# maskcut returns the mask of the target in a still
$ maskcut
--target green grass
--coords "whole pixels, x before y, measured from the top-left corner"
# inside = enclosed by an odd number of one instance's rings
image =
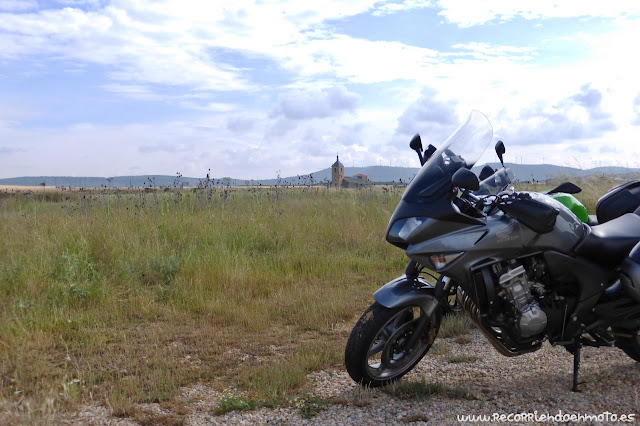
[[[303,388],[308,372],[342,364],[344,344],[354,321],[372,301],[372,293],[381,285],[402,273],[406,262],[405,254],[384,241],[385,228],[402,192],[376,189],[339,191],[323,188],[292,188],[228,189],[214,188],[154,190],[148,189],[135,191],[99,190],[0,194],[0,397],[7,403],[22,407],[20,416],[31,419],[93,401],[124,413],[133,403],[171,401],[182,386],[202,382],[224,389],[234,387],[259,394],[262,400],[283,401]],[[593,214],[597,197],[614,184],[608,181],[577,195]],[[467,329],[463,319],[444,320],[440,337],[454,336]]]
[[[437,339],[434,344],[430,349],[428,353],[429,356],[440,356],[449,355],[451,351],[451,345],[445,341]]]
[[[472,320],[464,313],[456,313],[458,314],[446,315],[443,319],[438,333],[438,337],[443,338],[448,338],[462,336],[469,333],[474,326]]]
[[[475,398],[462,388],[456,387],[451,387],[438,382],[428,382],[423,377],[419,380],[404,380],[391,385],[386,391],[393,396],[401,399],[420,400],[424,400],[436,395],[444,396],[453,399],[458,399],[471,400]]]
[[[37,412],[47,399],[56,410],[93,400],[116,409],[137,402],[165,401],[175,397],[180,387],[201,381],[219,387],[240,386],[269,398],[284,398],[303,386],[308,372],[342,364],[343,345],[354,319],[373,301],[371,295],[381,284],[401,273],[406,261],[403,252],[384,242],[384,230],[401,193],[375,190],[343,191],[309,188],[279,191],[269,190],[101,191],[63,192],[61,197],[45,198],[24,194],[0,198],[0,378],[0,393],[5,401],[32,401],[29,407]],[[61,391],[65,384],[75,379],[73,390]]]

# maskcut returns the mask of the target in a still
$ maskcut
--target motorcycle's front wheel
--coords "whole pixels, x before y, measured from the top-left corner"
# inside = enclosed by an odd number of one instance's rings
[[[361,317],[352,332],[346,346],[345,353],[345,364],[347,371],[353,380],[364,386],[377,387],[389,384],[406,374],[420,361],[430,348],[434,341],[438,331],[442,317],[441,308],[436,309],[432,315],[427,318],[425,312],[418,306],[410,306],[398,308],[386,308],[375,301]]]

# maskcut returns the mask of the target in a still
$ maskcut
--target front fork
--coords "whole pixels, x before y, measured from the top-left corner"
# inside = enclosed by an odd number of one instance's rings
[[[431,316],[438,305],[442,305],[448,309],[448,301],[447,301],[453,282],[451,278],[441,275],[437,280],[434,290],[434,297],[438,303],[430,306],[428,312],[425,312],[427,317]],[[408,262],[405,270],[405,274],[408,281],[415,282],[423,268],[413,260]]]
[[[413,348],[421,336],[421,332],[425,327],[437,307],[441,305],[449,309],[448,301],[448,297],[453,281],[451,278],[441,275],[437,281],[434,290],[434,298],[436,299],[437,303],[430,304],[425,311],[425,315],[421,315],[415,328],[416,332],[412,334],[407,344],[407,348]],[[415,261],[411,260],[407,265],[405,272],[408,281],[415,282],[417,279],[422,269]]]

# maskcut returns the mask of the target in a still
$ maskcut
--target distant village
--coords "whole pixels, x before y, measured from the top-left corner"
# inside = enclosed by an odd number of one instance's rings
[[[356,188],[372,184],[367,175],[361,174],[357,174],[351,177],[344,177],[344,166],[339,160],[339,156],[336,157],[336,162],[331,166],[332,174],[331,186],[335,187],[346,188]]]

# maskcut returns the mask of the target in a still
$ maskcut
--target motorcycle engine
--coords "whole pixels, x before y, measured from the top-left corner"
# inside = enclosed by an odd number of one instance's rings
[[[516,318],[516,325],[520,332],[520,336],[524,337],[528,337],[536,335],[544,331],[547,324],[547,316],[533,296],[531,292],[532,285],[529,281],[524,267],[521,265],[500,275],[499,279],[499,283],[504,292],[504,296],[511,304],[515,308]]]

